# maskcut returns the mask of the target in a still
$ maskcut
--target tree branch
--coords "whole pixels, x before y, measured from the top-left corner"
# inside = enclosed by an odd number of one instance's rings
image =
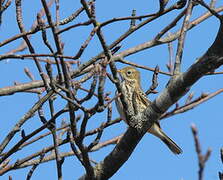
[[[158,120],[161,116],[169,107],[175,103],[183,96],[187,93],[191,86],[197,82],[200,78],[206,74],[206,73],[216,69],[223,64],[223,26],[221,22],[217,36],[214,42],[204,55],[200,58],[185,72],[175,78],[171,78],[168,83],[166,87],[154,101],[151,106],[147,107],[145,111],[134,118],[139,122],[135,126],[135,128],[129,127],[123,137],[109,155],[106,156],[104,160],[97,164],[94,168],[94,172],[97,179],[109,179],[113,174],[119,170],[122,165],[126,162],[132,153],[138,143],[139,143],[143,136],[153,123]],[[80,179],[88,179],[87,175],[83,175]]]

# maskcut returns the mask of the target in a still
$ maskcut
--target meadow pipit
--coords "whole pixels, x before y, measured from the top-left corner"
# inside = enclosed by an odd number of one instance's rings
[[[147,98],[145,94],[142,90],[140,80],[140,73],[135,68],[131,67],[125,67],[125,68],[118,70],[122,79],[121,86],[123,92],[129,107],[134,111],[135,115],[144,111],[151,103]],[[182,153],[182,151],[180,147],[163,132],[158,122],[157,122],[152,125],[152,127],[147,131],[150,133],[161,139],[168,147],[174,154],[178,154]],[[122,119],[127,123],[125,115],[122,104],[119,98],[117,98],[116,101],[116,105],[119,113]]]

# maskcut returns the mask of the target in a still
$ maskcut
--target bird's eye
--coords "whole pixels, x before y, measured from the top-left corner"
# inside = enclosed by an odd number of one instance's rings
[[[129,76],[132,72],[131,71],[127,71],[127,73]]]

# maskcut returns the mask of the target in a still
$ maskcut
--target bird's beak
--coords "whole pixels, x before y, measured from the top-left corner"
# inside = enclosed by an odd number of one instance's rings
[[[124,80],[123,76],[122,75],[122,71],[123,70],[119,69],[116,71],[118,72],[120,76],[122,81]]]

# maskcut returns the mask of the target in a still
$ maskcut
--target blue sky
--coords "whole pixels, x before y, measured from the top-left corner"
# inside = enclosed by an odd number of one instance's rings
[[[158,180],[165,179],[178,180],[197,179],[198,164],[192,135],[190,127],[192,123],[195,123],[199,131],[199,136],[204,154],[209,146],[212,150],[212,154],[206,165],[204,177],[209,180],[218,179],[218,171],[222,170],[219,151],[222,146],[222,113],[221,109],[223,97],[221,94],[216,97],[192,110],[183,114],[174,116],[164,120],[160,123],[163,129],[183,150],[183,154],[178,156],[173,155],[166,147],[165,145],[152,135],[146,134],[129,159],[111,179],[116,180],[126,179],[135,180],[154,179]],[[196,59],[202,55],[212,43],[218,30],[219,24],[216,18],[212,17],[202,23],[188,32],[183,55],[182,70],[184,71],[194,63]],[[97,18],[99,22],[116,17],[122,17],[131,15],[132,9],[136,9],[137,15],[141,15],[151,13],[158,9],[158,1],[151,2],[146,0],[136,1],[120,1],[116,0],[110,1],[96,0],[96,6]],[[6,134],[37,100],[37,96],[32,94],[19,93],[14,95],[0,98],[1,111],[1,124],[0,139],[4,138]],[[14,59],[10,60],[0,61],[0,88],[12,85],[14,81],[24,83],[30,80],[23,74],[23,70],[26,66],[32,71],[36,79],[40,79],[33,61],[31,60],[19,60]],[[180,11],[177,10],[149,24],[133,34],[121,43],[122,45],[120,52],[151,39],[175,17]],[[168,52],[167,45],[162,45],[142,51],[137,54],[126,57],[126,60],[150,67],[159,66],[161,70],[167,71],[165,65],[168,60]],[[92,27],[79,27],[63,34],[61,38],[65,45],[64,53],[68,55],[74,55],[78,49],[80,44],[88,37]],[[191,89],[197,98],[201,93],[211,93],[221,88],[223,75],[216,75],[214,76],[207,76],[198,81]],[[14,1],[13,4],[3,15],[3,23],[0,29],[0,42],[18,33],[19,33],[16,22]],[[78,179],[85,171],[75,157],[70,157],[65,160],[63,167],[63,171],[64,179]],[[112,24],[102,29],[107,43],[111,43],[129,28],[129,21]],[[32,1],[32,7],[29,0],[24,0],[24,15],[25,27],[29,29],[36,17],[36,13],[39,11],[41,3],[39,0]],[[56,165],[54,161],[53,162],[41,164],[34,173],[32,179],[36,180],[41,178],[56,179]],[[48,145],[52,144],[52,137],[48,137],[40,142],[35,144],[31,147],[18,152],[11,158],[13,162],[40,149],[44,144]],[[83,63],[103,50],[98,42],[96,35],[80,59]],[[102,136],[102,142],[118,135],[126,131],[127,125],[122,122],[107,129]],[[67,17],[75,10],[80,7],[79,1],[72,3],[61,2],[61,19]],[[9,172],[0,178],[1,179],[7,179],[10,174],[13,179],[24,179],[29,171],[30,167],[28,168]],[[110,146],[90,154],[92,159],[99,162],[112,150],[114,146]],[[32,36],[31,41],[38,53],[43,53],[47,52],[42,42],[39,34]],[[23,127],[27,133],[35,129],[41,124],[39,120],[38,116],[33,116]],[[142,77],[142,86],[145,91],[149,87],[152,73],[144,70],[140,70]],[[92,129],[100,124],[106,117],[106,113],[100,113],[89,122],[88,129]],[[0,48],[1,55],[18,46],[21,41],[21,38],[14,43]],[[157,89],[160,93],[170,78],[164,75],[159,75],[159,85]],[[201,7],[195,7],[193,13],[192,20],[207,11]],[[107,79],[105,91],[111,91],[113,96],[116,88]],[[56,109],[58,110],[64,107],[65,103],[59,97],[56,103]],[[86,16],[83,12],[82,15],[70,24],[73,24],[87,20]],[[115,108],[115,104],[112,104],[113,108],[113,119],[119,116]],[[178,23],[177,27],[170,31],[173,33],[180,28],[181,23]],[[66,151],[69,146],[60,147],[61,152]],[[158,95],[149,95],[149,99],[153,100]],[[173,44],[175,55],[177,44],[175,41]],[[58,119],[59,123],[63,119],[67,119],[66,115]],[[185,101],[185,97],[178,102],[182,105]],[[44,106],[45,113],[48,115],[48,107]],[[125,65],[117,63],[118,68],[124,67]],[[223,6],[222,2],[218,1],[217,6]],[[12,143],[14,143],[21,137],[17,136]],[[54,11],[56,7],[52,6],[51,10]],[[89,88],[89,82],[84,85]],[[25,51],[20,54],[29,53]],[[175,2],[172,0],[168,4]],[[53,39],[50,35],[48,39]],[[86,142],[90,142],[88,138]]]

